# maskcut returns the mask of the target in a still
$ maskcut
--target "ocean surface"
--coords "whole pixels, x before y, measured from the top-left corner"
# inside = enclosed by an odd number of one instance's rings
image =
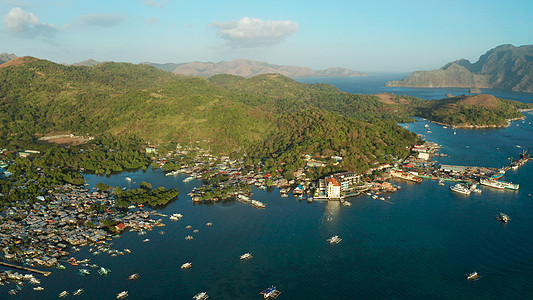
[[[351,207],[342,206],[339,202],[298,201],[295,197],[281,198],[278,189],[264,191],[254,188],[252,197],[267,204],[266,209],[257,209],[247,204],[231,201],[206,205],[193,204],[187,193],[200,182],[183,183],[184,175],[168,177],[160,170],[129,172],[111,176],[86,175],[90,189],[100,182],[119,187],[137,188],[142,181],[150,182],[154,187],[178,188],[180,192],[178,199],[159,211],[164,214],[181,213],[184,217],[177,222],[161,217],[167,225],[140,236],[135,232],[126,232],[112,241],[114,249],[130,248],[133,253],[115,257],[104,254],[93,256],[86,247],[74,256],[79,259],[90,258],[91,262],[112,269],[106,278],[95,273],[84,277],[77,275],[79,268],[65,263],[66,270],[52,270],[52,276],[41,278],[44,291],[35,292],[28,283],[18,295],[11,296],[6,293],[13,285],[0,286],[0,299],[55,299],[62,290],[86,289],[79,299],[116,299],[116,294],[124,290],[129,291],[129,299],[191,299],[197,292],[206,291],[212,299],[262,299],[261,291],[273,284],[282,292],[278,299],[531,299],[533,292],[533,196],[533,160],[515,171],[511,170],[501,179],[521,184],[518,191],[503,191],[481,186],[482,193],[466,196],[451,192],[448,185],[440,187],[436,181],[426,180],[419,184],[395,180],[402,190],[385,196],[390,203],[372,199],[366,195],[350,198]],[[474,130],[450,129],[423,120],[401,125],[442,146],[441,152],[449,155],[438,159],[441,163],[476,166],[499,167],[507,164],[523,150],[533,146],[533,115],[528,112],[526,120],[513,122],[509,128]],[[359,78],[329,80],[344,91],[365,93],[365,83]],[[442,89],[427,91],[404,89],[402,93],[433,100],[448,92],[461,94],[466,91]],[[508,214],[512,220],[506,225],[494,219],[500,211]],[[507,97],[525,101],[533,98],[531,94],[510,93]],[[478,281],[466,281],[466,274],[475,271],[481,275]],[[332,245],[325,240],[337,234],[343,239],[340,244]],[[239,255],[250,251],[254,257],[240,262]],[[135,281],[126,280],[131,273],[140,273],[140,278]],[[193,262],[190,269],[180,270],[184,262]],[[392,91],[385,87],[369,93]],[[195,238],[189,241],[183,238],[190,234]],[[367,78],[371,87],[374,79]]]

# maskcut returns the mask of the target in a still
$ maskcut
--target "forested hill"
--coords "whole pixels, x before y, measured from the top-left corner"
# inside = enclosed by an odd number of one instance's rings
[[[44,134],[58,131],[84,135],[134,135],[146,140],[163,144],[171,141],[208,147],[217,152],[228,153],[234,151],[255,153],[256,157],[263,156],[279,157],[284,151],[294,159],[308,152],[326,157],[330,154],[346,153],[345,168],[359,169],[404,153],[407,146],[417,141],[417,137],[395,125],[396,115],[390,106],[381,102],[375,96],[351,95],[325,84],[307,85],[279,75],[263,75],[247,79],[240,77],[225,75],[216,76],[209,79],[171,74],[147,65],[106,62],[92,67],[59,65],[48,61],[22,56],[0,67],[0,136],[4,144],[15,144],[20,141],[32,140]],[[380,121],[384,117],[393,118],[393,121]]]
[[[493,88],[516,91],[527,92],[533,92],[533,45],[528,45],[516,47],[512,45],[502,45],[488,51],[483,55],[475,63],[462,59],[449,63],[437,70],[425,71],[417,71],[408,77],[400,81],[389,81],[386,86],[403,87],[430,87],[434,88],[445,87],[464,87]]]

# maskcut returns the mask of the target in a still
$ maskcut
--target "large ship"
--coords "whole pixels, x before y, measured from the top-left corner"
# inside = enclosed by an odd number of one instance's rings
[[[501,189],[505,189],[518,190],[519,188],[519,184],[512,184],[514,183],[500,181],[487,179],[481,179],[480,182],[483,185],[495,188]]]
[[[468,195],[471,193],[471,190],[469,189],[465,186],[461,184],[455,184],[457,185],[450,186],[450,188],[452,191]]]

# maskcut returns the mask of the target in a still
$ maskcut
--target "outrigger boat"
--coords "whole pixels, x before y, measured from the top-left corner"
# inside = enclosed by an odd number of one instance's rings
[[[342,240],[342,238],[340,238],[336,235],[337,236],[334,236],[329,239],[326,240],[332,244],[337,244],[341,242]]]
[[[139,278],[141,276],[137,273],[135,273],[131,275],[128,277],[128,280],[135,280]]]
[[[188,262],[185,263],[181,265],[181,269],[187,269],[192,267],[192,263]]]
[[[272,286],[259,293],[263,295],[265,299],[269,298],[273,298],[274,299],[278,297],[281,293],[281,291],[278,291],[275,286]]]
[[[496,217],[498,220],[504,222],[502,223],[506,223],[511,220],[509,216],[500,212],[498,216]]]
[[[103,267],[101,267],[98,271],[99,274],[103,276],[108,275],[108,274],[110,271],[110,269],[107,269]]]
[[[199,300],[204,300],[209,298],[209,297],[206,292],[202,292],[200,293],[199,293],[192,297],[192,299]]]
[[[78,274],[82,276],[85,276],[90,274],[90,271],[86,269],[79,269]]]
[[[68,294],[68,291],[63,291],[59,294],[59,298],[60,297],[62,298],[68,296],[69,292]]]
[[[480,277],[479,276],[477,272],[476,270],[475,272],[474,272],[467,274],[467,280],[476,280]]]
[[[118,293],[116,298],[118,299],[122,299],[128,297],[128,291],[123,291],[119,293]]]
[[[77,290],[72,294],[75,296],[77,296],[83,293],[85,291],[83,290],[85,289],[81,288]]]
[[[245,260],[249,259],[253,257],[251,253],[246,253],[240,256],[240,260]]]

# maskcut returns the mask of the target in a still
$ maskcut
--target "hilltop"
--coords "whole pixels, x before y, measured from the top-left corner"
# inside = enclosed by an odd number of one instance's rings
[[[247,153],[249,158],[259,161],[266,157],[276,158],[280,164],[299,162],[304,153],[327,157],[336,154],[346,157],[338,167],[347,170],[363,170],[378,162],[405,155],[406,147],[419,141],[417,136],[395,124],[401,118],[375,96],[348,94],[326,84],[303,84],[278,74],[268,74],[247,78],[230,75],[219,75],[208,78],[185,76],[166,72],[147,65],[107,62],[92,66],[67,66],[35,58],[17,58],[18,63],[0,68],[0,134],[4,144],[16,147],[52,132],[67,132],[82,136],[100,136],[135,137],[163,145],[178,143],[208,148],[219,154]]]
[[[457,87],[468,88],[472,87],[483,88],[493,88],[524,92],[533,92],[533,45],[528,45],[517,47],[510,45],[502,45],[488,51],[481,56],[477,62],[473,63],[465,59],[456,60],[447,64],[438,70],[426,71],[417,71],[408,77],[400,81],[393,81],[387,82],[386,86],[397,87],[428,87],[432,88],[451,87]]]
[[[18,57],[14,54],[10,54],[5,52],[4,53],[0,53],[0,64],[2,64],[16,58]]]
[[[285,76],[293,78],[304,77],[357,77],[368,76],[364,73],[340,67],[334,68],[330,68],[323,70],[315,70],[305,67],[272,64],[250,60],[241,59],[237,59],[230,62],[223,61],[218,63],[208,62],[194,62],[178,64],[169,63],[165,64],[145,63],[166,71],[177,74],[208,77],[219,74],[227,74],[245,77],[251,77],[263,74],[274,73],[278,73]]]

